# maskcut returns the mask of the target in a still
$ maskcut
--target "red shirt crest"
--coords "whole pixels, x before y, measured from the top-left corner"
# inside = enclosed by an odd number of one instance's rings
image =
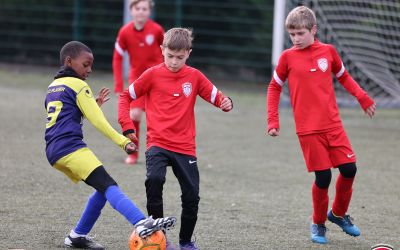
[[[317,62],[318,66],[321,71],[326,72],[326,71],[328,68],[328,60],[325,58],[321,58],[317,60]]]
[[[182,85],[183,92],[186,97],[189,97],[192,91],[192,84],[190,82],[186,82],[183,84]]]

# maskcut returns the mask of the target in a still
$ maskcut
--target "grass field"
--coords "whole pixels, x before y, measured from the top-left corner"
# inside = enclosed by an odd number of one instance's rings
[[[345,128],[357,154],[359,170],[357,176],[353,198],[349,212],[362,231],[362,235],[357,238],[349,237],[331,223],[327,223],[329,244],[323,247],[309,242],[309,222],[311,214],[311,186],[313,175],[307,173],[295,132],[290,110],[281,109],[281,137],[272,138],[265,135],[265,86],[250,84],[245,86],[225,84],[218,86],[234,99],[235,109],[230,113],[223,113],[199,98],[197,105],[197,150],[201,181],[201,196],[199,218],[195,231],[198,246],[203,250],[240,249],[368,249],[377,243],[386,243],[400,249],[400,173],[398,168],[400,160],[400,110],[378,110],[375,118],[371,120],[359,109],[342,109],[341,113]],[[63,238],[75,225],[92,189],[83,183],[74,185],[64,176],[49,165],[44,154],[44,135],[45,113],[43,103],[47,86],[51,81],[55,69],[0,65],[0,202],[0,249],[63,249]],[[141,145],[141,156],[139,164],[132,167],[123,164],[125,153],[95,130],[92,125],[85,122],[84,128],[85,140],[120,186],[141,208],[145,209],[145,188],[144,144]],[[132,229],[128,222],[107,204],[90,235],[109,249],[127,249],[127,241]],[[168,171],[164,193],[165,215],[180,216],[180,190],[172,171]],[[94,73],[89,82],[95,93],[103,86],[112,87],[112,75],[103,73]],[[111,99],[102,109],[115,128],[119,129],[116,119],[116,96]],[[169,238],[176,243],[180,224],[169,234]],[[334,185],[330,186],[330,196],[332,201]]]

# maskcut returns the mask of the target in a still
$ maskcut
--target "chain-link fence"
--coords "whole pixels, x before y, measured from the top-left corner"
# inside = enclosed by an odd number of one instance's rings
[[[184,0],[157,0],[153,18],[166,29],[177,26],[194,28],[194,50],[188,63],[205,71],[214,78],[267,82],[271,72],[271,45],[272,39],[273,1],[250,0],[242,1],[227,0],[223,1],[209,0],[200,1]],[[0,62],[25,63],[43,65],[58,65],[58,53],[61,46],[69,40],[79,40],[90,46],[95,55],[95,68],[111,71],[111,62],[115,39],[118,31],[123,23],[123,1],[111,0],[2,0],[0,7]]]

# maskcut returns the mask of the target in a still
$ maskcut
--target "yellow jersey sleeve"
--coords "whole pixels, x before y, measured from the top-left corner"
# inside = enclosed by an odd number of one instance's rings
[[[82,81],[84,85],[77,93],[76,98],[76,102],[79,108],[86,119],[99,131],[114,142],[114,143],[118,145],[123,149],[125,149],[125,147],[130,141],[130,140],[116,131],[109,123],[105,117],[102,111],[94,99],[92,91],[88,85]]]

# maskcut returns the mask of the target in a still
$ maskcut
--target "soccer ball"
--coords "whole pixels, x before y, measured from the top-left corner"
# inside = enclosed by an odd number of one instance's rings
[[[129,249],[132,250],[166,250],[166,238],[164,234],[160,229],[144,239],[140,237],[139,236],[135,231],[132,233],[129,239]]]

